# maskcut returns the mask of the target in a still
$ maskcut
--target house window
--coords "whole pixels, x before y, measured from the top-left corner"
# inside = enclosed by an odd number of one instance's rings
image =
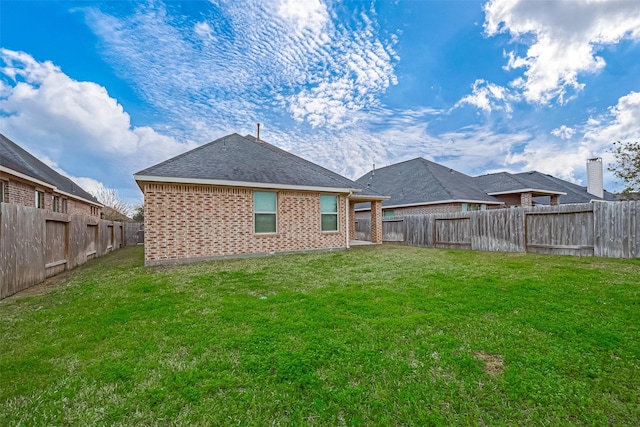
[[[66,214],[67,212],[67,199],[62,199],[61,210],[61,212]]]
[[[394,217],[394,211],[392,210],[385,210],[383,213],[383,217]]]
[[[4,181],[0,181],[0,202],[5,202],[5,183]]]
[[[337,196],[322,195],[320,196],[321,212],[321,227],[322,231],[338,231],[338,205]]]
[[[461,211],[463,212],[467,212],[468,210],[468,204],[466,203],[462,203],[461,207]]]
[[[45,208],[44,203],[44,192],[43,192],[36,190],[35,193],[35,207],[40,209],[44,209]]]
[[[277,194],[274,192],[254,192],[254,225],[255,233],[276,233],[277,216],[276,212],[277,200]]]
[[[487,209],[487,205],[486,204],[482,204],[481,206],[481,210],[484,211],[488,210]]]
[[[60,212],[60,208],[59,197],[54,195],[52,198],[53,212]]]

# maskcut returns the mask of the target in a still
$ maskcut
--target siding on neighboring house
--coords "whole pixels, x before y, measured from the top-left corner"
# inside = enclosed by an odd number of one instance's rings
[[[321,232],[320,195],[325,193],[301,191],[271,190],[277,193],[277,233],[254,233],[253,189],[244,187],[225,187],[202,185],[158,183],[143,183],[145,210],[145,260],[147,265],[170,263],[179,259],[183,261],[250,254],[260,254],[346,247],[345,220],[344,216],[346,199],[345,195],[335,194],[338,198],[338,231]],[[265,188],[256,191],[270,191]]]

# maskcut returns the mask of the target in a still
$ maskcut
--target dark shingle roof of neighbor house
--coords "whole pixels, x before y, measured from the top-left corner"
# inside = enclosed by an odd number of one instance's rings
[[[369,186],[378,193],[390,195],[392,197],[383,203],[383,207],[456,200],[492,203],[501,203],[498,199],[488,195],[478,188],[471,177],[447,167],[421,158],[411,160],[384,167],[368,173],[355,181],[365,187]],[[355,208],[367,208],[368,204],[358,204]]]
[[[533,189],[551,192],[563,192],[563,190],[559,190],[557,186],[553,186],[545,182],[540,182],[528,179],[527,175],[519,174],[513,174],[506,172],[500,172],[480,176],[473,178],[477,186],[487,193],[497,193],[511,191],[515,192],[527,189]]]
[[[300,186],[348,189],[363,189],[360,185],[340,175],[261,140],[249,135],[244,137],[235,133],[223,137],[136,173],[136,175],[193,179],[201,179]],[[376,192],[364,189],[358,195],[380,196]]]
[[[0,133],[0,165],[30,177],[47,183],[54,186],[59,190],[92,202],[98,203],[97,199],[79,186],[70,179],[62,175],[51,168],[9,139]]]
[[[560,196],[560,202],[564,204],[579,203],[587,203],[593,200],[616,201],[616,197],[611,193],[604,191],[604,197],[600,198],[587,192],[587,188],[552,176],[535,171],[513,174],[519,177],[524,177],[528,180],[557,189],[557,191],[561,191],[567,194]],[[548,203],[548,198],[535,198],[535,202],[544,204]]]

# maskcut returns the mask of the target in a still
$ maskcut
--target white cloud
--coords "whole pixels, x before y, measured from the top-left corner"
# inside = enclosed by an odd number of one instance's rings
[[[518,100],[517,95],[512,94],[509,89],[486,81],[482,79],[477,79],[472,86],[472,93],[462,98],[453,108],[461,107],[465,104],[471,105],[484,111],[489,113],[495,110],[503,110],[510,114],[513,110],[511,103]]]
[[[203,22],[199,22],[195,24],[194,28],[194,32],[205,41],[212,42],[216,41],[216,38],[212,29],[208,22],[204,21]]]
[[[602,157],[605,166],[614,160],[610,150],[614,141],[640,140],[640,92],[631,92],[619,99],[616,105],[609,108],[607,113],[594,117],[589,118],[584,124],[570,128],[564,125],[551,133],[565,139],[570,139],[577,135],[581,136],[579,144],[568,142],[551,142],[543,138],[536,138],[535,143],[529,143],[523,151],[510,154],[506,159],[506,164],[519,169],[536,170],[578,183],[584,183],[586,159],[596,157]],[[611,174],[605,170],[604,175],[606,188],[613,192],[619,189],[620,183],[616,182]]]
[[[321,33],[323,28],[329,20],[329,16],[326,5],[319,0],[307,0],[303,1],[297,0],[280,0],[277,10],[278,15],[293,24],[299,32],[307,29],[316,35]]]
[[[614,141],[636,140],[640,139],[640,92],[632,92],[620,98],[615,106],[609,108],[608,113],[596,118],[590,118],[585,127],[584,136],[586,140],[590,141],[593,145],[601,148],[610,147]]]
[[[116,182],[131,181],[131,173],[196,146],[192,143],[180,143],[170,137],[162,135],[149,127],[136,127],[131,125],[130,118],[121,105],[109,95],[104,87],[91,82],[80,82],[72,79],[50,61],[39,62],[25,53],[0,48],[0,72],[9,79],[0,99],[0,127],[7,136],[30,151],[71,175],[80,175],[80,181],[93,169],[92,179],[104,181],[110,174]]]
[[[640,2],[624,0],[604,1],[574,0],[559,0],[540,2],[521,0],[492,0],[485,5],[485,33],[490,36],[508,32],[513,38],[513,42],[527,45],[528,49],[523,56],[514,51],[507,52],[508,62],[505,69],[525,69],[523,76],[515,79],[511,84],[515,88],[521,90],[527,102],[546,104],[556,98],[560,104],[567,102],[573,91],[580,91],[585,85],[579,81],[579,73],[596,73],[605,66],[605,60],[596,54],[603,45],[614,45],[625,39],[640,39]]]
[[[553,129],[550,133],[555,136],[562,139],[571,139],[575,133],[575,130],[565,125],[562,125],[558,128]]]
[[[94,8],[84,9],[87,23],[102,41],[102,52],[123,78],[131,82],[149,104],[164,112],[171,126],[194,137],[192,130],[198,126],[220,129],[220,122],[235,129],[260,120],[266,108],[280,111],[280,116],[313,126],[341,127],[352,121],[353,113],[377,107],[381,96],[392,85],[397,83],[394,68],[398,58],[393,48],[396,37],[382,38],[371,10],[363,10],[344,21],[336,17],[341,10],[331,10],[320,0],[267,2],[248,0],[221,2],[214,17],[207,17],[194,23],[181,21],[174,16],[169,18],[161,2],[141,6],[131,15],[123,17],[110,16]],[[215,38],[215,43],[202,43],[203,38],[207,40]]]

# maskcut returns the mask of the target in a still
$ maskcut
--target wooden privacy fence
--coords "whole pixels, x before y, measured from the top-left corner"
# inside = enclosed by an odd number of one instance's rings
[[[40,283],[47,278],[63,271],[72,269],[85,263],[89,260],[124,246],[137,245],[140,223],[125,223],[102,220],[87,216],[48,212],[40,209],[9,204],[0,203],[0,299]]]
[[[520,252],[625,258],[640,258],[640,201],[597,203],[503,209],[445,214],[417,215],[383,220],[383,242],[399,242],[407,245],[442,248],[454,248],[487,251]],[[357,219],[356,224],[356,239],[370,240],[370,219]]]

